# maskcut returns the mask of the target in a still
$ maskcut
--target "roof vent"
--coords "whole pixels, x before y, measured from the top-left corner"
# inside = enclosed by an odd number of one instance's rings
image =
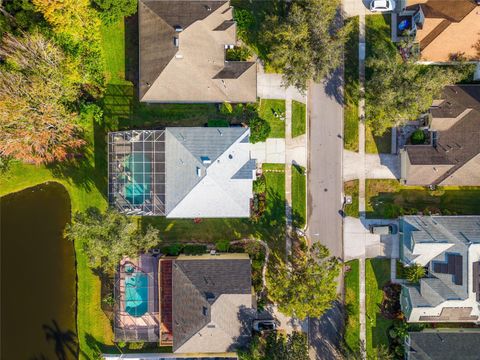
[[[179,25],[175,25],[174,28],[175,31],[177,32],[181,32],[183,31],[183,27]]]
[[[212,161],[211,160],[208,156],[202,156],[200,157],[203,164],[211,164]]]
[[[229,154],[228,157],[229,159],[233,159],[233,155],[231,154]]]
[[[212,10],[212,9],[209,5],[205,5],[205,7],[206,11],[211,12]]]
[[[201,177],[201,171],[200,167],[196,167],[196,173],[198,177]]]
[[[179,47],[179,38],[175,36],[173,39],[173,42],[175,47]]]

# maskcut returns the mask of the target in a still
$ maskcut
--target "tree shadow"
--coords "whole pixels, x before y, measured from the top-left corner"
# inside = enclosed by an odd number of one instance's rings
[[[139,43],[138,20],[138,14],[125,18],[124,22],[125,26],[125,76],[126,80],[131,81],[134,85],[135,90],[135,94],[138,94],[139,72]]]
[[[54,343],[56,359],[60,360],[77,359],[79,352],[79,348],[77,336],[75,332],[71,330],[62,330],[56,321],[57,320],[52,320],[52,324],[46,324],[42,325],[45,335],[47,342],[52,342]],[[43,355],[41,355],[41,359],[46,357]]]
[[[343,106],[344,104],[344,91],[343,87],[344,81],[344,75],[343,66],[336,69],[326,76],[324,82],[325,91],[326,95],[335,100],[339,104]]]
[[[236,351],[240,349],[246,349],[249,345],[252,334],[252,329],[253,321],[257,314],[256,310],[252,308],[248,308],[244,305],[241,305],[237,313],[237,318],[240,325],[240,331],[239,335],[234,337],[232,343],[228,348],[227,352],[232,352]]]

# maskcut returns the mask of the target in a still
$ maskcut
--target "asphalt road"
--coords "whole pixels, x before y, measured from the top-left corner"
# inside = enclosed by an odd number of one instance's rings
[[[343,118],[343,83],[342,74],[339,70],[333,75],[331,80],[321,84],[312,84],[309,89],[309,153],[308,196],[308,226],[307,233],[311,241],[321,243],[329,248],[332,255],[343,259],[342,218],[339,212],[342,208],[342,186]]]

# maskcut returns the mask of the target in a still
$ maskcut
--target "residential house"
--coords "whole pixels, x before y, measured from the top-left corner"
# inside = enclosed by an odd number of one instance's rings
[[[209,218],[250,217],[250,203],[253,196],[253,181],[256,175],[256,160],[251,158],[249,137],[251,129],[241,127],[219,128],[205,127],[201,128],[189,127],[175,127],[162,130],[137,130],[109,133],[109,204],[125,214],[163,216],[170,218]]]
[[[395,41],[399,41],[408,37],[414,37],[419,46],[422,61],[445,62],[458,59],[460,55],[470,60],[480,60],[480,7],[475,0],[407,0],[405,10],[392,16],[393,36]]]
[[[479,359],[480,349],[480,329],[426,329],[420,332],[409,332],[405,342],[405,360],[450,360],[454,359],[471,360],[475,360]]]
[[[406,267],[415,264],[425,267],[427,275],[420,280],[418,285],[406,283],[402,287],[400,303],[407,322],[480,322],[480,216],[405,216],[400,219],[399,233],[400,237],[400,259]]]
[[[480,185],[480,85],[458,85],[445,87],[441,100],[435,101],[429,111],[428,129],[425,130],[428,140],[426,144],[418,145],[407,145],[401,152],[401,181],[407,185],[476,186]]]
[[[139,95],[140,101],[152,103],[185,103],[256,102],[256,63],[243,61],[226,61],[226,51],[237,43],[236,34],[236,27],[230,2],[226,0],[140,0],[138,9],[139,29]]]

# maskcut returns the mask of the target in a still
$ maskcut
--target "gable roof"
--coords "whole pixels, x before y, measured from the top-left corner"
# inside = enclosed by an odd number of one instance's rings
[[[250,199],[252,195],[253,172],[255,168],[255,160],[250,158],[250,144],[242,141],[249,136],[249,129],[240,127],[224,128],[193,128],[179,127],[166,129],[166,200],[165,204],[167,217],[248,217],[250,209]]]
[[[405,347],[406,359],[413,360],[448,360],[453,359],[472,360],[477,359],[480,352],[480,331],[472,329],[458,329],[452,330],[446,329],[444,330],[425,330],[421,332],[409,332],[409,336]]]
[[[251,264],[247,255],[242,258],[216,259],[209,256],[197,257],[180,257],[175,260],[172,273],[173,279],[173,352],[224,352],[228,350],[244,336],[248,337],[247,330],[242,324],[242,320],[248,321],[249,315],[248,309],[252,308],[251,281]],[[215,338],[211,339],[208,334],[215,333]]]
[[[413,167],[404,174],[408,184],[440,184],[445,181],[466,164],[476,167],[478,162],[470,161],[480,154],[480,85],[459,85],[455,86],[449,86],[444,89],[442,102],[437,106],[430,108],[432,118],[430,130],[435,132],[436,140],[432,140],[430,145],[408,145],[404,147],[408,155],[409,166],[422,165],[428,166],[419,171]],[[480,183],[480,168],[478,168],[478,176],[467,180]],[[438,165],[430,167],[428,165]],[[438,129],[434,128],[438,125]],[[465,185],[461,183],[457,185]]]
[[[225,62],[225,45],[232,45],[236,43],[236,27],[232,17],[232,10],[227,0],[139,0],[139,96],[141,101],[156,102],[254,102],[256,98],[256,67],[254,62]],[[233,83],[226,81],[234,79]]]

